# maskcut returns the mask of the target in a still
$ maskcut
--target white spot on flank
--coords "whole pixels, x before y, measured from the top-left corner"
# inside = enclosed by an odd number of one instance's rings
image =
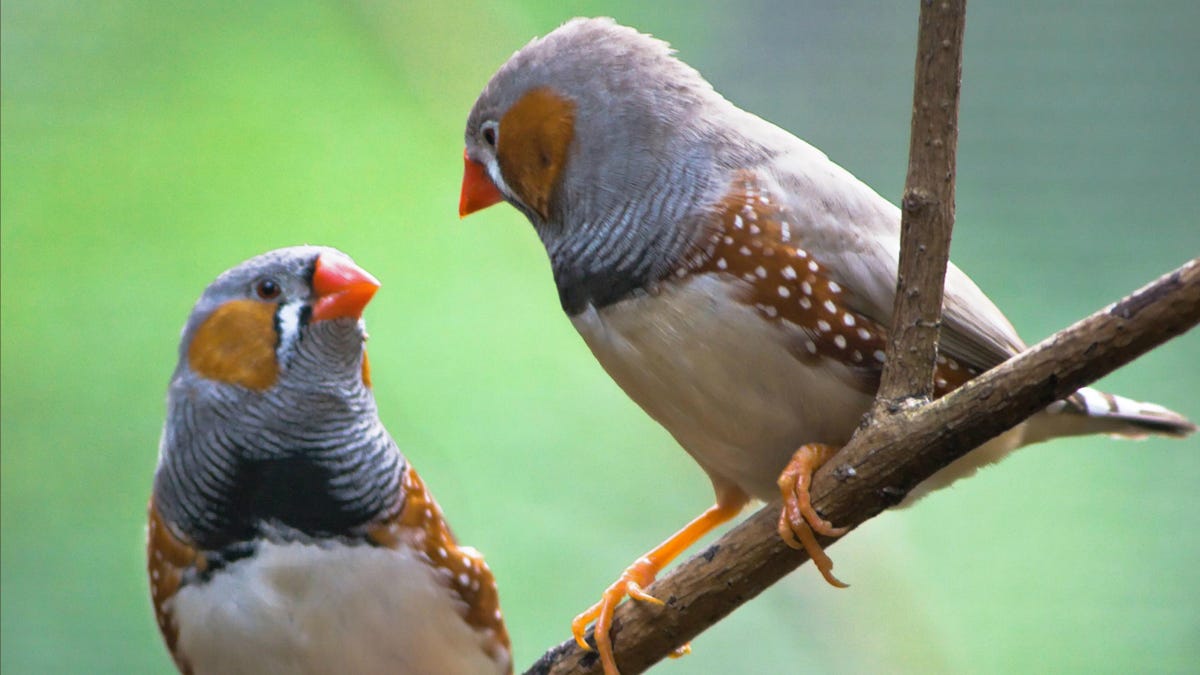
[[[956,361],[950,360],[948,364],[950,370],[955,371],[959,369],[959,365]]]
[[[775,306],[756,303],[756,308],[765,313],[769,317],[773,318],[777,316],[778,312]]]
[[[765,268],[762,266],[758,266],[755,270],[755,274],[760,278],[766,279],[767,274]]]
[[[812,285],[807,281],[801,282],[801,288],[802,292],[806,295],[812,295]]]
[[[884,352],[881,350],[875,350],[873,354],[875,360],[881,363],[885,362],[886,357]]]
[[[863,359],[862,353],[858,350],[854,350],[852,354],[852,360],[857,363],[862,361]]]
[[[723,243],[727,245],[732,245],[734,239],[730,236],[724,236],[723,239]]]
[[[946,380],[942,378],[936,378],[935,385],[939,388],[946,388],[947,384]]]
[[[871,333],[865,328],[860,327],[857,331],[859,337],[863,340],[871,340]]]
[[[458,576],[458,581],[461,586],[468,586],[470,581],[470,577],[465,573],[460,573]]]
[[[837,308],[835,304],[830,300],[826,300],[823,302],[823,306],[827,312],[833,314],[837,314]]]
[[[726,259],[722,257],[717,259],[716,264],[717,268],[721,270],[725,270],[727,268],[727,264]]]
[[[846,326],[851,327],[855,326],[856,322],[855,317],[848,312],[843,315],[843,322]]]
[[[158,569],[156,568],[155,568],[151,570],[151,576],[152,580],[157,581],[158,581],[160,574]]]
[[[739,249],[739,253],[745,256],[751,256],[751,251],[748,247],[743,245]]]
[[[743,229],[743,221],[741,216],[735,214],[733,222],[735,229]]]
[[[749,232],[754,235],[757,235],[761,233],[761,229],[756,225],[752,224],[749,228]]]
[[[812,305],[811,300],[807,297],[801,297],[799,303],[804,309],[811,309]]]
[[[790,240],[790,227],[787,221],[780,221],[781,233],[781,239],[786,242]]]
[[[808,261],[808,267],[810,271],[815,272],[819,271],[819,267],[815,261]]]
[[[823,320],[818,320],[817,325],[818,329],[822,332],[829,332],[831,329],[831,325],[827,321]]]
[[[782,276],[786,279],[792,280],[796,279],[796,273],[793,267],[792,268],[790,265],[783,268],[782,272]]]
[[[834,336],[834,341],[835,345],[840,349],[845,349],[847,345],[846,339],[843,335],[839,334]]]
[[[741,277],[746,281],[753,282],[757,279],[756,278],[752,273],[745,273]]]
[[[777,290],[779,295],[784,298],[790,297],[790,292],[788,288],[784,286],[778,286]]]
[[[939,353],[936,359],[936,363],[940,365],[944,365],[948,362],[945,356]]]
[[[437,554],[440,559],[444,560],[447,558],[448,554],[447,550],[443,547],[439,547],[437,550]]]
[[[836,294],[840,293],[842,289],[841,289],[840,285],[833,281],[828,282],[828,288],[830,292]]]
[[[811,340],[807,340],[805,346],[806,350],[812,354],[817,354],[817,348],[816,344]]]
[[[807,258],[807,253],[805,250],[801,249],[796,249],[795,251],[795,255],[800,258]]]

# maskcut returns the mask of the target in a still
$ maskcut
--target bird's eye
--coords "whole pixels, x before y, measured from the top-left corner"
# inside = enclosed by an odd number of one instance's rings
[[[496,148],[498,129],[498,125],[493,121],[486,121],[481,128],[481,133],[484,141],[490,146]]]
[[[281,288],[278,282],[270,278],[266,278],[258,281],[255,285],[255,292],[260,299],[267,300],[271,300],[277,298],[281,292]]]

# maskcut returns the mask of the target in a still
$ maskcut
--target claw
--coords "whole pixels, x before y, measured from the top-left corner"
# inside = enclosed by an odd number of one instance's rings
[[[848,527],[835,527],[817,513],[811,502],[810,488],[813,472],[837,451],[835,447],[822,444],[806,444],[797,450],[793,457],[778,479],[783,501],[778,528],[781,537],[789,547],[804,549],[827,582],[836,587],[843,588],[847,586],[832,574],[833,563],[817,541],[814,532],[831,537],[840,537],[848,531]]]
[[[611,632],[615,608],[627,595],[633,599],[660,605],[665,603],[643,590],[654,581],[658,573],[684,550],[717,526],[735,517],[749,499],[739,489],[718,489],[718,502],[654,549],[628,567],[613,584],[604,591],[600,601],[575,617],[572,623],[572,633],[577,644],[586,651],[593,651],[585,638],[587,625],[595,620],[594,635],[595,649],[599,654],[605,675],[619,675],[614,656]],[[690,653],[690,645],[686,644],[674,650],[674,658]]]
[[[594,637],[604,670],[606,675],[619,675],[613,655],[610,632],[615,608],[625,596],[663,606],[662,601],[644,591],[644,587],[653,582],[660,568],[646,557],[642,557],[627,568],[614,583],[605,590],[600,601],[575,617],[572,623],[572,630],[576,643],[583,649],[591,651],[592,647],[586,642],[585,635],[587,626],[592,620],[596,621]]]

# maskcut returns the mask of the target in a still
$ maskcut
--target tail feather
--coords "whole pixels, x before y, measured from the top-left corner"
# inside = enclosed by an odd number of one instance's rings
[[[1053,404],[1046,409],[1047,414],[1032,418],[1040,424],[1027,430],[1024,440],[1026,444],[1053,437],[1087,434],[1104,433],[1129,438],[1143,438],[1153,434],[1183,438],[1196,431],[1196,425],[1181,415],[1158,404],[1137,401],[1086,387],[1066,398]]]
[[[1157,404],[1141,402],[1084,387],[1066,398],[1050,405],[1046,409],[953,462],[913,489],[900,506],[906,506],[916,502],[924,495],[975,473],[979,468],[998,461],[1017,448],[1058,437],[1104,433],[1127,438],[1143,438],[1154,434],[1183,438],[1196,431],[1197,426],[1181,415]]]

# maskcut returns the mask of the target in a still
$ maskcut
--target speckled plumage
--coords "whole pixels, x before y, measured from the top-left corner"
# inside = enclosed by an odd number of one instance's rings
[[[737,507],[746,497],[779,498],[778,476],[802,445],[840,446],[849,439],[877,388],[894,300],[899,248],[900,210],[805,141],[725,100],[693,69],[674,57],[666,43],[607,19],[575,19],[521,49],[494,73],[467,118],[462,215],[504,199],[528,216],[548,252],[562,306],[602,366],[645,411],[664,426],[704,469],[714,484],[718,506]],[[971,473],[1023,444],[1065,435],[1091,433],[1186,435],[1195,426],[1165,408],[1084,389],[965,456],[917,488],[910,498]],[[962,271],[952,264],[947,271],[935,393],[943,394],[1026,347],[1004,315]],[[579,639],[585,620],[608,614],[625,584],[634,592],[654,576],[635,563],[574,626]],[[606,625],[597,625],[597,640],[607,672],[615,671]],[[536,92],[538,106],[522,105]],[[649,566],[659,570],[669,555]]]
[[[147,559],[151,594],[159,627],[180,671],[187,673],[511,673],[510,647],[492,574],[477,552],[457,544],[439,508],[379,420],[366,369],[361,311],[379,285],[339,251],[316,247],[294,247],[258,256],[221,275],[198,300],[182,334],[179,364],[172,379],[149,516]]]
[[[747,349],[788,351],[795,373],[819,370],[824,376],[792,376],[795,390],[767,408],[797,411],[786,445],[844,442],[867,405],[882,364],[882,343],[892,312],[899,245],[900,210],[809,144],[724,99],[693,69],[674,57],[667,43],[606,19],[575,19],[517,52],[490,80],[471,111],[466,128],[467,158],[484,165],[504,197],[528,215],[548,251],[563,305],[609,372],[629,369],[620,361],[639,358],[638,350],[657,349],[627,338],[620,350],[602,343],[620,330],[609,317],[619,314],[625,331],[632,319],[621,304],[636,304],[646,337],[688,342],[708,340],[718,327],[740,336]],[[480,130],[533,90],[553,92],[570,112],[575,130],[545,215],[529,209],[507,183],[495,158],[530,139],[508,137],[501,123],[495,148],[482,139]],[[947,273],[937,392],[942,393],[1019,352],[1025,345],[1003,314],[953,263]],[[673,324],[672,300],[700,278],[708,277],[709,310],[727,318],[702,332],[689,333],[691,316]],[[712,413],[747,390],[732,386],[665,425],[704,466],[706,453],[686,442]],[[1123,414],[1130,434],[1146,428],[1132,406],[1110,412],[1070,405],[1047,414],[1110,414],[1097,428],[1112,432],[1112,415]],[[704,381],[703,367],[677,366],[663,388],[681,393],[718,385]],[[826,394],[841,387],[861,391],[852,411],[830,410],[823,401],[847,401],[847,396]],[[771,485],[782,464],[764,462],[757,486]],[[761,322],[730,320],[738,303],[752,307]],[[1149,421],[1188,428],[1186,420],[1154,410]],[[680,408],[678,402],[639,400],[657,420],[659,407]],[[767,491],[735,480],[746,492],[768,499]],[[753,428],[772,425],[751,415],[739,423]],[[765,451],[762,447],[743,447],[747,459]],[[832,415],[846,421],[835,426],[820,421]],[[1078,433],[1088,431],[1073,422],[1060,426]],[[813,379],[824,384],[814,389],[799,382]],[[716,483],[732,477],[709,471]],[[754,372],[742,383],[753,390]],[[1056,426],[1035,418],[1033,425]],[[1043,429],[1035,437],[1055,435]]]

